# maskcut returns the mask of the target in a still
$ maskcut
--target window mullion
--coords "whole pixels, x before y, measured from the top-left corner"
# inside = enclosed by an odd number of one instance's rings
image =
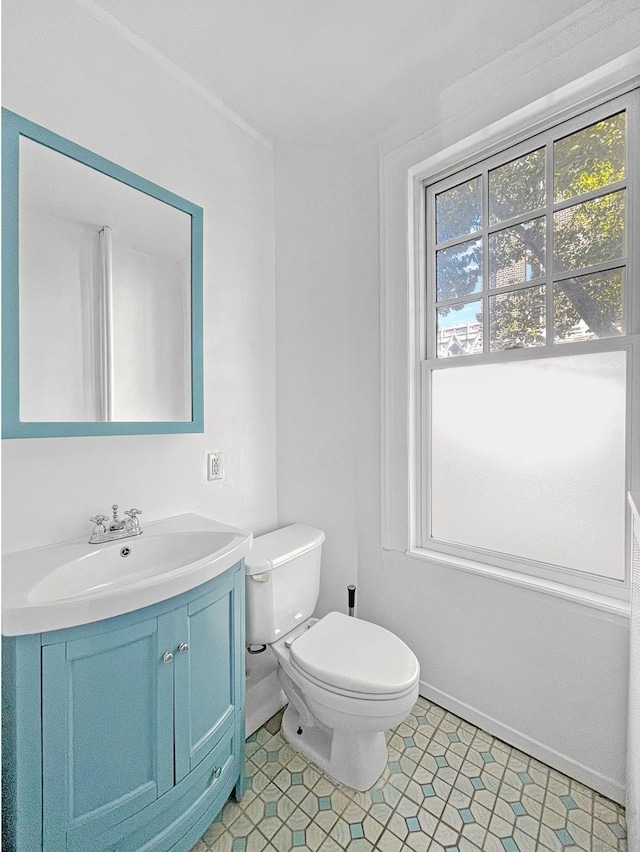
[[[546,240],[545,262],[546,282],[545,298],[546,312],[545,322],[546,336],[546,346],[553,345],[553,303],[554,287],[553,283],[554,261],[553,228],[553,216],[552,212],[554,193],[553,181],[554,177],[554,151],[552,138],[548,135],[546,146]]]
[[[550,199],[553,212],[558,212],[562,210],[574,207],[580,204],[595,200],[603,197],[609,195],[626,190],[627,186],[627,180],[626,178],[604,186],[600,186],[588,192],[573,196],[570,198],[554,202],[553,197]]]
[[[489,250],[488,238],[489,218],[489,191],[488,168],[485,167],[482,174],[481,196],[482,204],[482,256],[483,260],[482,265],[482,276],[483,286],[482,290],[483,324],[483,353],[489,352],[489,328]]]

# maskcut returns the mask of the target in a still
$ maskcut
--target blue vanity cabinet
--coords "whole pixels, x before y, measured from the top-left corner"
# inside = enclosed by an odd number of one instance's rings
[[[186,776],[200,763],[230,724],[238,709],[238,701],[244,687],[244,671],[243,654],[236,660],[227,650],[234,627],[234,613],[229,601],[233,590],[233,576],[225,581],[186,605],[176,615],[177,652],[175,658],[175,773],[177,782]]]
[[[32,732],[42,743],[39,777],[28,778],[29,784],[41,786],[41,816],[36,812],[38,793],[22,781],[13,807],[14,839],[6,848],[20,852],[188,852],[215,817],[235,786],[238,799],[243,786],[244,702],[244,571],[242,562],[207,583],[177,597],[133,613],[40,636],[41,730]],[[40,822],[38,845],[34,844],[36,831],[24,821]],[[16,648],[23,640],[33,642],[33,637],[14,637]],[[18,711],[14,724],[21,725]]]

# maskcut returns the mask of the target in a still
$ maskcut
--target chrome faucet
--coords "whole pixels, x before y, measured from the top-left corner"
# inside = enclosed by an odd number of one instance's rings
[[[108,528],[110,532],[118,532],[124,530],[126,526],[126,523],[124,519],[118,519],[118,504],[113,504],[111,508],[112,508],[113,515]]]
[[[133,508],[123,513],[128,516],[126,520],[118,517],[118,505],[114,504],[112,507],[113,514],[111,520],[105,515],[100,514],[90,519],[94,526],[88,543],[97,544],[140,535],[142,530],[137,516],[141,514],[141,510]]]

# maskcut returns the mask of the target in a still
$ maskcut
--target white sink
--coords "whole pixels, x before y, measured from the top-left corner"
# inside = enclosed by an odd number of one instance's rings
[[[212,579],[237,562],[249,551],[252,539],[251,532],[232,528],[192,513],[145,525],[142,535],[98,545],[89,545],[85,540],[70,542],[9,554],[3,558],[2,632],[6,635],[18,635],[65,628],[118,615],[173,597]]]
[[[120,586],[128,586],[141,580],[158,577],[209,557],[228,545],[234,538],[233,533],[215,532],[175,532],[112,542],[101,546],[96,550],[71,561],[50,572],[29,593],[29,600],[34,603],[45,603],[97,592]],[[123,556],[121,551],[126,551],[127,555]]]

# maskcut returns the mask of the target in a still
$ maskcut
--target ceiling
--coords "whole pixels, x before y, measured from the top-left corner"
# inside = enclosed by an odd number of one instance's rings
[[[410,111],[428,109],[430,100],[449,85],[529,39],[585,4],[584,0],[180,0],[96,0],[99,6],[162,54],[274,143],[349,146],[375,139],[398,123]]]

